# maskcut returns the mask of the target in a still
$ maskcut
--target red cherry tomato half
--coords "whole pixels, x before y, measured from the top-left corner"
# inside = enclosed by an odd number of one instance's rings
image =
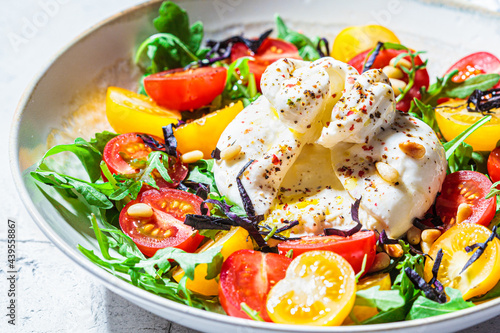
[[[141,169],[145,167],[145,162],[148,156],[152,151],[136,133],[127,133],[118,136],[109,141],[106,145],[103,152],[103,159],[111,173],[116,174],[131,174],[138,173]],[[187,176],[188,170],[187,166],[182,163],[179,158],[169,157],[169,165],[168,172],[173,182],[171,183],[164,180],[157,171],[153,171],[157,185],[160,187],[166,187],[175,188]],[[151,136],[160,143],[164,143],[164,140],[155,136]]]
[[[486,200],[485,197],[488,193],[493,183],[483,174],[478,172],[462,170],[447,175],[443,183],[441,193],[436,200],[436,214],[441,217],[446,229],[456,224],[456,219],[458,208],[462,203],[468,204],[472,211],[471,215],[462,222],[475,223],[480,224],[487,227],[495,215],[496,207],[496,196]]]
[[[284,278],[286,274],[286,270],[291,262],[290,258],[281,255],[250,250],[240,250],[235,252],[226,259],[222,266],[219,283],[219,299],[222,306],[228,315],[241,318],[249,318],[247,314],[241,310],[241,303],[244,302],[251,308],[259,312],[261,317],[266,321],[271,322],[266,309],[266,299],[270,290],[276,283]]]
[[[497,57],[490,53],[486,52],[478,52],[469,55],[461,59],[454,64],[448,69],[446,73],[449,73],[454,70],[459,70],[458,74],[453,77],[451,81],[458,82],[462,82],[469,78],[480,74],[491,73],[500,73],[500,61]],[[500,88],[500,82],[493,87],[494,88]]]
[[[413,98],[421,99],[420,87],[429,87],[429,76],[427,70],[424,68],[416,71],[414,83],[412,87],[401,101],[397,103],[396,107],[397,109],[405,112],[409,110]],[[372,67],[374,69],[380,69],[389,65],[390,60],[396,57],[400,54],[407,51],[401,50],[388,49],[386,50],[381,50],[377,56]],[[348,62],[349,64],[357,69],[360,74],[362,72],[368,53],[372,50],[368,50],[357,55]],[[424,62],[417,56],[415,59],[415,65],[420,65]],[[406,83],[408,83],[408,76],[405,72],[402,80]],[[403,58],[411,62],[411,58],[408,56]]]
[[[186,214],[201,214],[200,207],[202,200],[200,197],[180,190],[163,188],[159,190],[153,189],[145,191],[135,200],[127,204],[120,213],[119,222],[122,231],[132,239],[142,253],[147,256],[153,256],[158,249],[169,247],[175,247],[183,250],[187,252],[194,252],[204,237],[198,234],[198,232],[183,223]],[[152,211],[152,215],[144,214],[141,216],[134,215],[132,206],[137,204],[146,204]]]
[[[488,173],[493,183],[500,181],[500,146],[494,149],[490,154],[488,159],[487,164]]]
[[[260,82],[262,75],[267,67],[278,59],[285,58],[302,59],[299,55],[297,48],[293,44],[280,39],[270,38],[266,38],[258,49],[256,53],[252,52],[244,43],[237,43],[233,45],[231,53],[231,60],[232,62],[239,58],[249,56],[254,58],[254,60],[249,60],[248,64],[250,72],[254,74],[257,86],[260,90]]]
[[[181,110],[179,111],[193,110],[207,105],[223,92],[226,83],[227,69],[223,67],[203,67],[199,68],[186,70],[182,69],[175,69],[150,75],[144,78],[144,87],[146,92],[157,104],[173,110]]]
[[[299,240],[286,241],[278,244],[278,249],[280,254],[286,254],[288,251],[293,250],[293,258],[305,252],[316,250],[323,250],[335,252],[341,256],[349,262],[356,273],[361,271],[364,256],[367,255],[367,259],[366,263],[365,272],[367,272],[372,265],[376,254],[376,245],[377,237],[374,231],[361,231],[347,237],[337,236],[323,236],[305,237]]]

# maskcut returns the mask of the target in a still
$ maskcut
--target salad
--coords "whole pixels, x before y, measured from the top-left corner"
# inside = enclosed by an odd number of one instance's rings
[[[123,280],[165,298],[200,309],[253,320],[300,325],[363,325],[425,318],[464,309],[500,296],[500,235],[496,230],[500,219],[500,85],[500,60],[488,52],[477,52],[459,60],[431,84],[424,52],[405,46],[391,30],[377,25],[346,27],[332,42],[292,30],[277,14],[276,28],[251,37],[235,36],[222,40],[204,40],[203,23],[190,24],[187,12],[171,1],[163,2],[154,23],[157,32],[137,47],[134,61],[144,72],[137,92],[109,86],[106,98],[106,119],[116,132],[100,132],[88,140],[79,137],[74,143],[51,147],[30,174],[37,182],[56,189],[67,200],[79,200],[90,210],[89,224],[100,247],[99,254],[80,245],[79,250],[91,261]],[[59,171],[53,155],[70,152],[79,159],[86,178]]]

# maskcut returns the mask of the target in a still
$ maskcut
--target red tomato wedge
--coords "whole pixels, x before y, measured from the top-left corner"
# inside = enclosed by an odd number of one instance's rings
[[[156,103],[169,109],[183,111],[196,109],[207,105],[213,101],[215,97],[221,94],[225,86],[227,74],[227,69],[223,67],[203,67],[199,68],[186,70],[182,69],[175,69],[150,75],[144,78],[144,87],[146,92]]]
[[[478,172],[462,170],[447,175],[443,183],[441,193],[436,200],[436,213],[442,220],[445,225],[445,230],[456,224],[457,220],[457,214],[460,204],[468,204],[472,211],[469,217],[462,222],[476,223],[487,227],[495,215],[496,205],[496,196],[486,200],[485,197],[488,193],[493,183],[483,174]]]
[[[397,109],[405,112],[409,110],[413,98],[421,99],[420,87],[429,87],[429,76],[427,70],[424,68],[417,71],[415,75],[414,85],[408,92],[405,97],[401,101],[397,103],[396,107]],[[402,50],[386,49],[388,50],[381,50],[376,58],[372,67],[374,69],[381,69],[389,65],[391,59],[406,51]],[[368,50],[357,55],[348,62],[349,64],[357,69],[360,74],[362,72],[368,53],[372,50]],[[415,59],[415,65],[420,65],[424,62],[417,56]],[[405,72],[402,80],[406,83],[408,83],[408,76]],[[411,58],[408,56],[403,58],[411,62]]]
[[[141,169],[145,167],[145,162],[148,156],[152,151],[136,133],[127,133],[118,136],[109,141],[106,145],[103,152],[103,159],[112,174],[132,174],[140,172]],[[188,170],[187,166],[182,163],[179,158],[169,157],[169,165],[168,172],[173,182],[171,183],[166,181],[154,170],[154,174],[157,186],[164,187],[175,188],[187,176]],[[151,136],[160,143],[164,143],[164,140],[155,136]]]
[[[449,73],[454,70],[459,70],[458,74],[453,77],[451,81],[458,82],[462,82],[469,78],[480,74],[493,73],[500,73],[500,61],[497,57],[490,53],[486,52],[477,52],[464,57],[458,61],[449,68],[446,73]],[[500,88],[500,82],[493,87],[494,88]]]
[[[272,63],[282,58],[302,59],[299,55],[297,48],[293,44],[280,39],[270,38],[266,38],[258,49],[256,53],[252,52],[244,43],[237,43],[233,45],[231,53],[231,60],[232,62],[239,58],[249,56],[254,58],[254,60],[249,60],[248,64],[249,66],[250,72],[254,74],[257,86],[260,90],[260,82],[262,75],[267,67]]]
[[[490,177],[493,183],[500,181],[500,146],[494,149],[490,154],[487,162],[487,166],[488,174]]]
[[[376,252],[376,245],[377,237],[374,231],[361,231],[347,237],[337,236],[323,236],[305,237],[299,240],[286,241],[278,244],[278,249],[280,254],[286,254],[288,251],[293,250],[293,258],[305,252],[316,250],[323,250],[335,252],[341,256],[349,262],[356,273],[361,272],[362,264],[365,254],[367,257],[365,272],[369,270],[375,258]]]
[[[159,190],[153,189],[145,191],[135,200],[127,204],[120,213],[119,222],[122,231],[132,239],[142,253],[149,257],[153,256],[157,250],[168,247],[175,247],[183,250],[187,252],[194,252],[204,237],[198,234],[198,232],[183,223],[186,214],[201,214],[200,206],[202,202],[201,198],[190,193],[174,189],[163,188]]]
[[[241,310],[241,302],[246,303],[250,308],[259,312],[261,317],[266,321],[271,322],[266,309],[266,302],[267,296],[270,290],[276,283],[284,278],[286,274],[286,270],[291,262],[291,258],[273,253],[267,253],[251,250],[240,250],[235,252],[226,259],[222,266],[219,283],[219,298],[222,306],[228,315],[241,318],[249,318],[247,314]]]

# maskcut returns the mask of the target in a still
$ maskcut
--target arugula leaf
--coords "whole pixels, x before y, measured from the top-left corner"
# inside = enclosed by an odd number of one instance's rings
[[[250,72],[248,64],[249,57],[244,57],[238,59],[231,63],[227,70],[227,78],[225,87],[223,93],[222,92],[223,105],[226,105],[236,100],[242,100],[245,107],[255,100],[261,95],[258,92],[254,74]]]
[[[100,208],[109,209],[113,207],[113,203],[109,201],[106,194],[111,194],[114,190],[109,183],[100,183],[102,184],[93,183],[82,180],[55,172],[51,171],[45,171],[41,169],[38,169],[30,173],[35,180],[48,185],[63,189],[73,189],[82,196],[89,204]]]
[[[357,291],[356,296],[355,305],[360,306],[364,306],[373,307],[378,309],[382,311],[387,311],[404,306],[405,302],[404,297],[400,294],[399,290],[379,290],[381,286],[376,286],[371,288]]]
[[[153,20],[154,26],[158,32],[163,33],[169,33],[179,38],[183,43],[188,44],[191,38],[191,33],[189,25],[189,18],[187,12],[176,4],[170,1],[166,1],[161,4],[159,11],[159,16]]]
[[[92,251],[78,245],[79,250],[90,260],[117,277],[127,282],[171,300],[206,310],[221,311],[214,303],[214,299],[206,299],[188,290],[185,285],[188,277],[192,279],[197,265],[202,264],[207,264],[207,278],[213,278],[219,274],[223,259],[220,253],[221,246],[196,254],[187,253],[179,249],[169,248],[159,250],[153,257],[146,259],[127,235],[104,220],[100,220],[106,228],[100,228],[94,216],[91,221],[103,258],[99,257]],[[186,273],[180,283],[174,282],[170,277],[170,273],[166,274],[166,270],[171,270],[175,264],[168,259],[175,260]],[[109,255],[110,248],[116,250],[117,257]]]
[[[156,73],[170,69],[182,68],[193,62],[205,57],[209,50],[208,48],[201,48],[204,32],[203,24],[199,21],[195,22],[192,26],[189,26],[189,18],[187,12],[176,4],[170,1],[163,2],[159,10],[159,16],[153,20],[153,24],[159,33],[153,35],[148,38],[141,44],[136,52],[135,59],[135,63],[140,65],[148,74]],[[141,80],[141,91],[142,89],[142,78]]]
[[[473,302],[464,301],[461,293],[459,290],[448,287],[444,288],[446,293],[449,298],[448,302],[442,304],[431,300],[423,296],[419,296],[415,301],[406,318],[408,320],[418,319],[431,317],[456,311],[474,306]]]
[[[433,129],[437,133],[441,133],[435,116],[435,110],[432,106],[424,104],[419,99],[414,98],[413,102],[416,107],[411,111],[408,112],[415,117],[423,121]]]
[[[318,37],[311,39],[304,35],[298,32],[292,30],[288,28],[280,16],[276,14],[275,19],[278,34],[277,35],[278,38],[285,40],[293,44],[298,48],[299,54],[304,60],[308,61],[312,61],[316,60],[320,58],[320,54],[317,50],[317,46],[319,42],[320,38]]]
[[[214,159],[210,159],[206,160],[203,159],[189,165],[189,174],[186,180],[209,185],[211,192],[218,192],[215,181],[213,170],[213,168],[215,161]]]
[[[483,74],[472,77],[462,82],[457,83],[452,81],[452,79],[459,71],[455,70],[441,78],[437,78],[436,82],[429,86],[428,88],[421,91],[421,103],[436,107],[437,101],[441,98],[467,98],[475,89],[483,90],[487,90],[493,87],[500,79],[500,74]]]
[[[500,195],[500,181],[493,183],[492,185],[489,192],[485,198],[486,199],[488,199],[496,195]]]

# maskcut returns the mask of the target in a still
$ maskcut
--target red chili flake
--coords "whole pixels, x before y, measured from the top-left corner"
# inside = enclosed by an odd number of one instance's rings
[[[346,116],[350,116],[350,115],[354,114],[354,111],[350,110],[350,112],[349,110]]]
[[[363,171],[359,171],[358,173],[359,177],[364,177],[362,176],[366,173]]]
[[[354,124],[352,124],[349,130],[349,131],[353,131],[354,129]]]
[[[347,81],[349,84],[353,84],[355,81],[356,80],[352,77],[348,77]]]
[[[365,115],[367,113],[367,109],[366,105],[362,105],[364,106],[361,108],[361,110]]]
[[[388,151],[388,148],[386,147],[384,147],[384,151]]]
[[[363,147],[362,145],[362,149],[365,151],[368,151],[373,150],[374,147],[372,146],[368,146],[364,145]]]
[[[276,165],[280,163],[280,159],[274,154],[273,153],[272,160],[273,165]]]
[[[287,84],[286,87],[289,88],[293,87],[296,85],[294,84]]]
[[[326,121],[326,123],[327,128],[330,124],[329,120],[327,123]]]
[[[283,208],[285,210],[287,210],[288,206],[288,204],[285,204]]]
[[[336,98],[337,94],[336,93],[332,95],[332,98]]]
[[[371,107],[373,104],[373,103],[370,99],[369,104]]]

